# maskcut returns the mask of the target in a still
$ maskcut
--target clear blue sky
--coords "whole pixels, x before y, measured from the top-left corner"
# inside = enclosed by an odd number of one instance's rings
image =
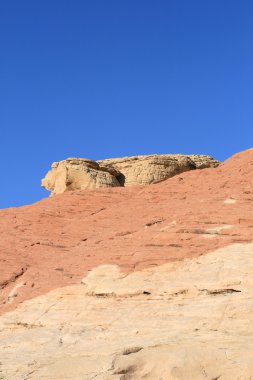
[[[49,194],[40,187],[40,180],[50,167],[51,162],[70,157],[86,157],[96,159],[140,154],[163,153],[209,153],[222,161],[236,152],[252,146],[253,128],[253,1],[242,0],[53,0],[3,0],[0,4],[0,81],[1,175],[0,208],[31,203]]]

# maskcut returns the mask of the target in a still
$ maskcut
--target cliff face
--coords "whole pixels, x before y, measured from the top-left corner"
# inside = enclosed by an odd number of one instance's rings
[[[252,234],[253,226],[253,148],[233,156],[215,169],[191,170],[152,186],[136,186],[78,190],[42,200],[34,205],[0,211],[0,264],[1,307],[0,328],[0,379],[44,379],[155,380],[232,380],[251,380],[253,371],[251,354],[253,347],[253,304],[252,300],[253,242]],[[101,166],[114,165],[106,159]]]
[[[58,162],[53,163],[51,169],[42,181],[42,186],[54,194],[57,194],[72,190],[91,189],[107,187],[115,187],[136,185],[157,183],[189,170],[211,167],[217,167],[220,163],[209,156],[203,155],[149,155],[145,156],[137,156],[96,161],[78,158],[71,158]]]

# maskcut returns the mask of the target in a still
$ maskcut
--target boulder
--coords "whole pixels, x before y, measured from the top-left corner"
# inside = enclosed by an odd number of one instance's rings
[[[53,163],[51,169],[42,181],[42,186],[51,192],[52,195],[74,190],[91,189],[109,187],[114,187],[138,185],[151,184],[161,182],[183,172],[195,169],[201,169],[209,167],[216,167],[220,163],[208,155],[185,155],[177,154],[171,155],[167,154],[165,155],[148,155],[128,157],[95,161],[87,159],[77,158],[71,158],[58,162]]]
[[[51,191],[51,195],[62,193],[72,190],[93,189],[103,187],[110,187],[121,186],[115,176],[108,171],[100,170],[99,165],[96,161],[85,159],[69,158],[59,162],[54,162],[50,170],[42,181],[42,186]]]

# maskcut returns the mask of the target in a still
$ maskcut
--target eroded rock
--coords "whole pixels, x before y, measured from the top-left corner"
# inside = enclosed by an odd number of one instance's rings
[[[2,379],[30,379],[59,380],[63,379],[134,380],[212,380],[216,379],[229,380],[234,379],[251,380],[253,368],[251,353],[253,348],[253,304],[252,300],[253,284],[252,276],[253,266],[253,244],[235,244],[195,259],[168,264],[124,275],[116,266],[98,267],[83,279],[83,283],[57,289],[37,298],[25,302],[15,310],[0,317],[0,350]]]
[[[200,169],[210,167],[217,167],[220,163],[209,156],[203,155],[179,155],[152,155],[128,157],[95,161],[84,159],[71,158],[58,162],[53,163],[51,169],[42,181],[42,185],[53,194],[57,194],[72,190],[92,189],[104,187],[114,187],[158,183],[183,172],[195,169]]]
[[[51,171],[48,172],[46,176],[42,181],[42,186],[52,192],[52,194],[57,194],[62,193],[66,191],[73,190],[79,190],[88,188],[92,189],[102,187],[111,187],[120,186],[120,185],[115,176],[108,171],[100,170],[99,164],[95,161],[84,159],[80,159],[71,158],[58,162],[53,163]]]
[[[0,267],[0,378],[4,380],[28,379],[115,380],[252,380],[253,304],[252,297],[253,245],[252,241],[253,219],[253,149],[234,155],[214,170],[191,170],[153,186],[133,186],[69,192],[23,207],[0,210]],[[96,171],[101,164],[83,160],[84,166]],[[110,174],[116,177],[120,169],[110,166]],[[100,171],[107,172],[105,163]]]

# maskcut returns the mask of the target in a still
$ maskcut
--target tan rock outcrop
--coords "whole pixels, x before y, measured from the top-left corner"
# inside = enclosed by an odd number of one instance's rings
[[[51,171],[48,172],[46,176],[42,181],[42,186],[49,190],[54,194],[62,193],[66,191],[73,190],[81,190],[87,188],[92,189],[102,187],[111,187],[120,186],[120,185],[115,176],[108,171],[104,171],[99,169],[99,164],[94,161],[86,159],[71,158],[58,162],[53,163]]]
[[[199,169],[218,166],[220,163],[209,156],[203,155],[148,155],[144,156],[137,156],[95,161],[84,159],[71,158],[58,162],[53,163],[51,169],[42,181],[42,186],[54,194],[62,193],[66,191],[73,190],[91,189],[105,187],[115,187],[157,183],[165,180],[177,174],[194,169]]]

